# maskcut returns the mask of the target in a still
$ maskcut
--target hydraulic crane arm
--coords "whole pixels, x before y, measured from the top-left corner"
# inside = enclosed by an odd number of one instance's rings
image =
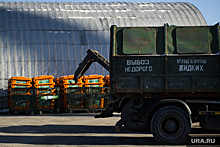
[[[94,50],[90,49],[87,51],[87,55],[82,62],[82,63],[79,64],[79,66],[75,72],[74,77],[75,83],[79,82],[78,81],[78,77],[79,78],[85,74],[85,73],[93,62],[97,62],[103,66],[106,70],[110,71],[110,69],[109,64],[110,64],[108,60],[102,56],[99,52],[98,52]]]
[[[110,64],[109,61],[96,51],[91,49],[90,48],[87,52],[87,55],[82,62],[83,63],[80,63],[78,68],[76,69],[74,77],[75,83],[79,82],[78,81],[78,77],[79,78],[85,74],[85,73],[93,62],[97,62],[103,66],[104,68],[110,72],[110,66],[109,68]],[[115,104],[111,104],[110,108],[109,108],[102,113],[103,114],[97,115],[96,114],[95,118],[105,117],[109,117],[114,116],[113,113],[115,111],[117,103]]]

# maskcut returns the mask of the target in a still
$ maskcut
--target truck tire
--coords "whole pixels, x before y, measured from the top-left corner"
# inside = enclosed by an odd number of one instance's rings
[[[127,120],[124,124],[124,126],[128,129],[132,131],[141,131],[145,130],[147,126],[147,122],[135,122],[131,120],[131,118],[128,119],[130,120]],[[125,118],[125,115],[129,115],[129,110],[131,103],[132,102],[129,102],[125,104],[121,112],[121,116],[122,120],[124,116]]]
[[[153,116],[153,117],[151,121],[151,131],[156,141],[157,141],[162,144],[179,144],[183,143],[188,136],[190,132],[191,128],[189,117],[186,112],[181,109],[181,108],[174,106],[167,106],[160,108]]]

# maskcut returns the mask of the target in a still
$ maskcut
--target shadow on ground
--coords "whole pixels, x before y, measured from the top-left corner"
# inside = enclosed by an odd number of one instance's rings
[[[74,134],[91,133],[97,134],[101,133],[114,134],[118,134],[115,130],[114,126],[97,126],[79,125],[48,125],[36,126],[28,125],[25,125],[21,126],[16,126],[4,127],[0,128],[0,132],[3,133],[13,133],[18,134],[22,133],[45,134],[53,134],[59,133],[70,134]],[[130,134],[142,134],[147,132],[133,132],[128,130],[124,127],[122,127],[121,130],[123,133]],[[149,131],[148,133],[150,133]]]
[[[159,144],[153,139],[155,138],[143,137],[120,137],[100,136],[1,136],[0,142],[3,143],[29,144],[36,145],[155,145]]]
[[[0,128],[0,132],[7,135],[0,135],[0,143],[26,144],[39,145],[159,145],[153,137],[148,137],[151,133],[150,131],[136,132],[132,132],[128,130],[123,126],[120,133],[115,132],[114,126],[96,126],[74,125],[50,125],[36,126],[26,125],[24,126],[18,126],[4,127]],[[197,128],[192,128],[191,134],[197,134],[218,133],[215,131],[202,130]],[[185,143],[189,142],[189,138]],[[119,136],[115,135],[120,134]],[[146,137],[142,137],[146,135]],[[127,134],[126,135],[121,134]]]
[[[132,132],[128,130],[123,126],[120,133],[115,132],[114,126],[96,126],[74,125],[52,125],[34,126],[29,125],[25,126],[16,126],[6,127],[0,128],[0,133],[11,133],[8,135],[0,135],[0,143],[26,144],[39,145],[135,145],[158,144],[153,137],[138,137],[139,134],[150,134],[150,132]],[[114,134],[128,134],[129,137],[120,137],[124,135],[121,135],[118,137]],[[10,135],[15,134],[17,135]],[[21,136],[18,135],[21,134]]]

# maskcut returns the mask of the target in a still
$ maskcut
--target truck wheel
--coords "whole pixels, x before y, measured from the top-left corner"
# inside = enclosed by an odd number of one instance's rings
[[[132,121],[130,117],[129,110],[131,103],[132,102],[129,102],[125,104],[121,112],[121,116],[122,120],[124,116],[125,117],[127,115],[129,115],[129,120],[127,120],[124,124],[124,126],[128,129],[132,131],[141,131],[145,130],[147,126],[147,122],[136,122]]]
[[[154,137],[159,143],[164,144],[181,144],[188,136],[190,132],[191,128],[189,118],[185,111],[184,112],[181,108],[174,106],[165,106],[160,109],[154,114],[152,119],[151,122],[151,131]]]

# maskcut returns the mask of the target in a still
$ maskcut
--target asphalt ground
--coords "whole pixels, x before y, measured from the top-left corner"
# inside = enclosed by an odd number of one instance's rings
[[[11,146],[27,147],[32,146],[55,146],[53,147],[62,146],[105,146],[103,147],[113,146],[164,146],[157,143],[153,137],[150,131],[136,132],[129,131],[125,127],[121,127],[120,132],[115,132],[114,124],[120,119],[120,115],[118,113],[113,117],[107,118],[103,118],[95,119],[94,116],[96,114],[90,114],[86,113],[76,114],[70,113],[72,114],[54,114],[32,115],[0,115],[0,147]],[[190,136],[193,137],[212,137],[210,138],[220,137],[220,131],[201,130],[198,123],[192,125],[192,128]],[[189,142],[190,138],[184,143]],[[185,145],[179,145],[182,146],[187,146]]]

